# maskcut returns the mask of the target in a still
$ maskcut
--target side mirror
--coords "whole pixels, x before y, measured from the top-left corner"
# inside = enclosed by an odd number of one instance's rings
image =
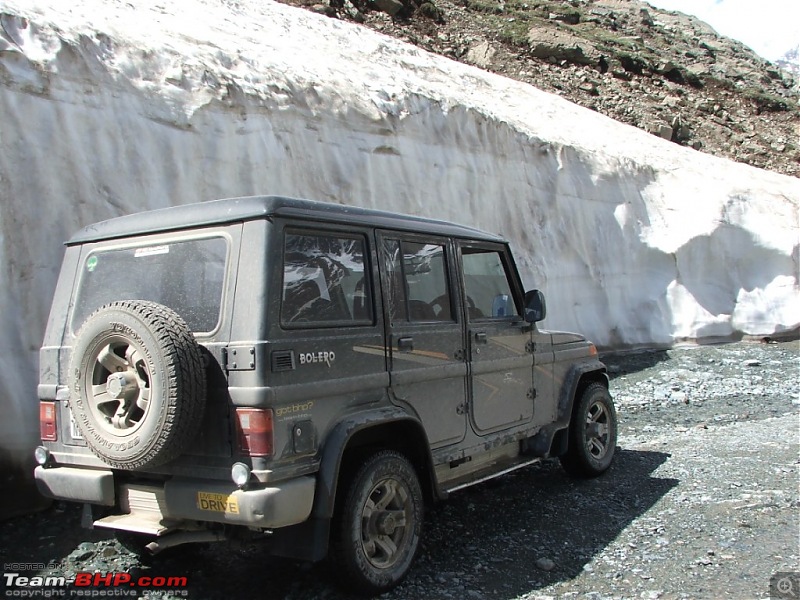
[[[526,322],[531,323],[542,321],[546,316],[546,304],[544,294],[539,290],[533,290],[526,292],[524,297],[525,319]]]

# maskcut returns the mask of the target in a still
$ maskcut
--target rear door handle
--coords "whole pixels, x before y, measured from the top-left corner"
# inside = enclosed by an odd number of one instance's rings
[[[487,333],[483,332],[478,332],[474,335],[476,343],[484,344],[488,343]]]
[[[397,344],[397,348],[402,351],[413,351],[414,346],[413,345],[413,337],[403,337],[398,339]]]

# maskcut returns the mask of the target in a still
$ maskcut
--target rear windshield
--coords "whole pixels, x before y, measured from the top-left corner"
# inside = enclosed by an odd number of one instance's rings
[[[182,316],[193,332],[213,332],[219,323],[228,244],[224,237],[210,237],[202,239],[185,240],[161,244],[92,251],[84,261],[71,324],[73,331],[77,331],[89,315],[98,308],[113,301],[134,299],[152,301],[168,306]]]

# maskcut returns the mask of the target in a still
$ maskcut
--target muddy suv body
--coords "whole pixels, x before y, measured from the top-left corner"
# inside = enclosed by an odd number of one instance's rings
[[[188,541],[207,541],[247,534],[263,536],[274,554],[310,560],[332,557],[347,581],[362,591],[377,592],[395,585],[407,571],[419,544],[423,506],[461,488],[544,458],[558,455],[569,472],[590,476],[604,472],[614,455],[617,422],[605,372],[593,345],[577,334],[542,331],[535,324],[544,317],[544,298],[537,290],[525,294],[509,246],[502,238],[467,227],[409,216],[281,197],[250,197],[209,202],[120,217],[88,227],[68,242],[41,354],[39,395],[43,444],[37,451],[36,482],[46,496],[84,503],[87,523],[144,536],[153,552]]]

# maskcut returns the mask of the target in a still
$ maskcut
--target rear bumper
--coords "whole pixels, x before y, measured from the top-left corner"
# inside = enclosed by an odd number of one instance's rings
[[[206,521],[269,528],[277,528],[297,524],[307,520],[311,513],[316,485],[314,476],[304,476],[262,487],[244,490],[239,489],[232,483],[194,479],[178,478],[170,480],[162,485],[115,485],[113,471],[64,467],[44,468],[40,466],[35,469],[36,484],[42,495],[52,498],[110,506],[122,507],[121,512],[137,512],[143,506],[148,507],[142,511],[169,521],[183,520]]]
[[[37,465],[34,474],[37,487],[42,495],[51,498],[77,501],[110,506],[115,505],[115,492],[113,475],[111,471],[91,469],[80,469],[68,467],[46,468]]]
[[[278,528],[296,524],[307,520],[311,513],[315,488],[315,478],[311,476],[303,476],[265,487],[256,489],[240,490],[232,484],[223,484],[199,480],[178,479],[167,482],[163,489],[169,517],[227,523],[269,528]]]

